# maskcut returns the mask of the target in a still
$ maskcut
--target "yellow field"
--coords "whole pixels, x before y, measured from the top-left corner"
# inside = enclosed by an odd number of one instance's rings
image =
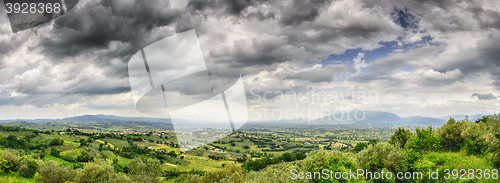
[[[180,153],[180,149],[178,148],[174,148],[164,144],[156,144],[156,145],[151,147],[155,150],[156,150],[160,148],[164,149],[166,153],[167,152],[173,151],[176,152],[178,154]]]
[[[111,146],[109,147],[113,149],[115,146],[113,144],[109,143],[107,143],[107,146]],[[104,144],[105,144],[105,142],[99,139],[97,140],[94,141]]]

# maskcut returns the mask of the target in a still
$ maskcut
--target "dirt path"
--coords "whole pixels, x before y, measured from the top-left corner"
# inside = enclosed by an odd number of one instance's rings
[[[177,167],[177,165],[168,163],[163,163],[165,164],[173,167]]]

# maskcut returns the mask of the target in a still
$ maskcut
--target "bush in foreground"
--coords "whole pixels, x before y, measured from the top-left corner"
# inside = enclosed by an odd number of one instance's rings
[[[77,171],[76,171],[69,167],[66,167],[54,161],[48,161],[41,163],[39,168],[38,171],[38,176],[35,180],[46,183],[57,183],[72,182],[74,181],[77,174]]]
[[[236,183],[245,182],[249,177],[248,173],[238,166],[233,164],[228,164],[230,165],[226,165],[223,169],[206,172],[204,176],[190,176],[185,178],[184,182],[193,183],[201,182],[222,183]]]

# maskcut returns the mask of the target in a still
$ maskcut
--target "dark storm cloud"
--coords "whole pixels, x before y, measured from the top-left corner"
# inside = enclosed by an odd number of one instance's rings
[[[0,0],[0,26],[5,25],[5,27],[0,27],[0,70],[4,68],[5,66],[4,62],[5,62],[4,58],[5,58],[11,54],[11,53],[19,48],[29,40],[29,37],[31,33],[30,31],[20,33],[19,32],[17,36],[9,36],[12,32],[12,30],[8,20],[6,10],[4,7],[4,1]],[[3,35],[9,35],[4,37],[3,36]]]
[[[329,44],[335,46],[332,41],[348,38],[353,39],[357,42],[368,42],[379,37],[384,37],[387,31],[395,32],[383,24],[371,23],[367,21],[359,20],[341,27],[329,27],[320,22],[310,26],[300,24],[304,22],[314,23],[315,19],[327,8],[331,1],[320,0],[302,1],[296,0],[288,7],[280,2],[256,0],[255,1],[245,0],[232,1],[226,0],[214,0],[204,1],[192,0],[187,3],[188,10],[171,9],[168,1],[126,1],[99,0],[90,2],[55,21],[54,27],[47,36],[42,39],[40,46],[54,62],[61,60],[87,54],[92,56],[90,61],[98,65],[109,67],[107,72],[110,76],[121,77],[126,77],[126,62],[131,55],[137,52],[137,49],[167,36],[195,28],[199,35],[205,35],[212,25],[205,23],[206,18],[199,15],[209,10],[214,12],[203,15],[220,19],[230,16],[236,16],[246,19],[266,20],[287,28],[269,35],[268,40],[264,39],[258,40],[254,38],[252,42],[235,41],[233,46],[222,52],[209,51],[212,57],[207,59],[216,61],[218,65],[230,62],[231,67],[249,70],[248,67],[259,66],[269,66],[293,60],[300,62],[316,61],[330,54]],[[269,4],[269,11],[254,10],[246,11],[250,7],[257,8],[264,3]],[[122,65],[109,65],[111,58],[116,58],[122,61]],[[174,27],[175,32],[153,30],[165,27]],[[304,35],[304,30],[313,30],[318,31],[318,35]],[[220,35],[221,39],[225,39],[225,35]],[[346,49],[338,45],[338,49]],[[347,17],[335,17],[341,19]]]
[[[494,28],[496,29],[500,28],[500,12],[489,9],[486,9],[480,6],[474,5],[475,6],[468,7],[467,10],[471,12],[473,15],[474,19],[478,20],[479,24],[482,29]]]
[[[462,50],[459,54],[449,59],[453,59],[453,62],[448,62],[445,64],[436,67],[436,70],[442,71],[451,70],[457,68],[461,70],[465,75],[489,73],[494,81],[491,85],[500,90],[500,53],[497,48],[500,48],[500,32],[495,32],[481,40],[477,41],[478,46],[474,49]]]
[[[208,8],[215,8],[217,5],[218,0],[190,0],[188,3],[188,7],[194,10],[198,11],[202,11]]]
[[[328,7],[333,3],[330,1],[293,1],[289,4],[270,3],[269,7],[274,8],[270,10],[276,18],[258,18],[259,21],[266,20],[275,26],[274,32],[264,32],[263,35],[270,35],[263,39],[253,38],[251,42],[240,40],[234,41],[234,45],[232,45],[223,51],[210,51],[210,58],[218,62],[229,63],[231,67],[241,69],[248,71],[251,67],[255,67],[253,74],[260,71],[262,66],[267,66],[267,69],[274,68],[279,64],[286,62],[291,62],[306,67],[310,67],[313,63],[326,57],[334,52],[342,53],[348,46],[360,44],[372,44],[374,40],[378,40],[386,38],[388,34],[396,34],[400,33],[399,27],[393,23],[389,21],[377,19],[376,20],[366,19],[364,14],[358,15],[349,15],[348,10],[333,10],[338,12],[333,12],[331,16],[331,21],[318,20],[321,14],[328,14]],[[367,12],[376,11],[376,8],[372,9],[362,9],[361,12]],[[200,6],[205,7],[211,7],[211,4]],[[307,31],[314,32],[314,34],[306,34]],[[244,14],[251,15],[255,12]],[[256,13],[262,13],[259,9]],[[326,18],[330,15],[322,15]],[[247,18],[253,18],[248,15]]]
[[[264,13],[259,10],[257,12],[253,12],[246,15],[247,18],[255,18],[259,20],[260,21],[262,21],[268,19],[273,19],[275,18],[275,14],[273,12],[265,13]]]
[[[422,76],[417,82],[424,86],[441,86],[453,83],[457,81],[461,81],[470,76],[476,74],[490,74],[493,81],[491,85],[500,90],[500,53],[497,51],[500,46],[500,33],[497,28],[500,28],[500,11],[490,7],[495,5],[495,1],[490,2],[470,1],[459,3],[453,0],[445,1],[422,0],[420,1],[366,1],[366,7],[376,6],[383,2],[390,2],[396,7],[405,9],[405,12],[416,16],[415,27],[423,33],[428,32],[438,33],[435,38],[446,41],[451,34],[461,34],[465,35],[476,34],[479,32],[485,33],[480,37],[485,37],[476,42],[474,47],[460,50],[457,54],[444,57],[435,58],[441,51],[445,51],[448,48],[444,45],[435,46],[429,45],[404,53],[399,53],[382,58],[371,64],[370,70],[370,74],[354,78],[358,81],[369,82],[375,80],[386,80],[392,83],[397,83],[401,84],[406,81],[391,75],[398,72],[402,69],[416,69],[420,67],[427,67],[429,71],[422,71],[413,75]],[[426,60],[435,60],[435,64],[425,63]],[[427,11],[430,9],[434,9],[434,11]],[[422,27],[421,23],[427,27]],[[445,35],[445,37],[437,37]]]
[[[168,1],[124,1],[101,0],[97,1],[92,1],[60,18],[55,20],[54,26],[50,33],[58,36],[50,36],[44,37],[41,41],[41,45],[45,51],[56,58],[67,57],[73,57],[93,51],[107,48],[113,40],[125,44],[122,48],[115,50],[111,52],[107,52],[102,55],[109,58],[126,56],[136,52],[139,48],[168,35],[154,35],[151,31],[158,27],[171,25],[180,17],[181,13],[179,10],[171,9]]]
[[[96,95],[108,95],[115,94],[126,93],[130,91],[130,86],[110,85],[107,83],[103,83],[99,84],[94,81],[90,78],[87,78],[88,82],[84,80],[77,84],[69,88],[65,88],[65,91],[70,91],[72,92],[67,94],[80,94],[89,96]],[[122,85],[124,84],[125,85],[129,83],[122,83]]]
[[[476,97],[480,100],[495,100],[498,98],[496,97],[491,93],[487,94],[485,94],[474,93],[470,96],[472,97]]]
[[[239,68],[253,66],[263,65],[270,66],[275,64],[293,60],[295,59],[294,56],[301,54],[308,54],[302,49],[289,44],[287,37],[284,36],[276,37],[268,35],[263,35],[248,41],[242,40],[238,40],[234,42],[234,47],[227,49],[220,52],[211,52],[211,57],[216,58],[217,63],[226,63],[230,65],[234,68]]]
[[[244,32],[246,37],[224,43],[225,48],[220,49],[218,44],[205,45],[209,49],[207,61],[221,69],[213,73],[214,77],[231,78],[238,74],[249,75],[258,73],[264,70],[273,71],[280,64],[289,62],[299,67],[309,67],[334,52],[341,53],[349,47],[357,47],[361,45],[370,45],[382,40],[386,40],[389,34],[400,34],[402,29],[396,24],[383,17],[390,17],[394,7],[371,6],[363,4],[359,10],[357,6],[329,10],[331,3],[346,3],[323,0],[304,1],[296,0],[287,3],[275,1],[226,0],[188,1],[186,10],[172,9],[168,1],[112,0],[95,0],[87,3],[55,21],[53,27],[47,35],[43,35],[39,46],[54,63],[65,62],[76,62],[77,58],[103,69],[103,76],[111,80],[127,79],[127,59],[141,47],[174,34],[195,28],[200,37],[206,36],[216,40],[226,40],[228,35],[237,32]],[[109,87],[102,87],[92,79],[82,78],[81,84],[68,85],[64,90],[92,95],[96,93],[116,93],[129,91],[125,82]],[[331,66],[326,66],[320,70],[299,72],[291,75],[279,76],[283,79],[298,80],[316,83],[333,81]],[[228,28],[226,33],[215,34],[210,30],[217,26],[213,19],[217,22],[234,21],[235,30]],[[394,64],[378,64],[376,71],[386,71],[394,68]],[[394,58],[394,62],[403,66],[412,65],[403,58]],[[487,10],[475,10],[479,16],[484,16]],[[424,3],[436,4],[441,2],[425,1]],[[442,68],[441,73],[454,69]],[[447,2],[435,6],[448,6]],[[385,77],[368,77],[367,80]],[[281,86],[286,89],[295,86]],[[263,23],[253,23],[254,19]],[[264,26],[274,26],[271,30]],[[184,93],[197,93],[193,90]],[[266,4],[266,8],[262,8],[261,4]],[[386,7],[388,12],[381,11]],[[24,91],[30,93],[35,93],[35,91]],[[430,77],[429,82],[434,80]]]
[[[365,0],[364,2],[366,7],[378,6],[382,6],[382,8],[391,8],[395,7],[402,8],[408,8],[412,10],[416,10],[420,13],[427,12],[431,9],[439,8],[441,10],[448,10],[451,8],[456,7],[459,3],[457,2],[461,2],[463,1],[453,0]],[[463,2],[465,3],[469,2],[468,0],[467,2]]]
[[[500,28],[499,16],[498,8],[494,8],[496,1],[484,1],[474,0],[468,1],[446,0],[372,0],[368,1],[364,1],[364,7],[375,7],[386,4],[391,6],[383,6],[383,8],[391,8],[404,9],[421,18],[426,24],[428,30],[433,30],[438,31],[444,34],[445,33],[461,31],[482,30],[490,28],[496,29]]]
[[[59,64],[63,62],[85,62],[89,65],[96,65],[104,70],[104,76],[99,76],[109,78],[108,82],[115,82],[114,79],[122,79],[127,77],[127,62],[129,58],[141,48],[154,42],[176,33],[172,31],[154,31],[166,26],[175,26],[177,20],[186,14],[180,10],[170,8],[170,1],[155,0],[151,1],[129,0],[125,1],[121,0],[96,0],[88,2],[84,5],[73,10],[70,13],[55,20],[53,27],[47,35],[42,35],[38,46],[46,56],[55,64]],[[68,91],[73,91],[77,93],[89,92],[89,95],[100,94],[104,94],[130,91],[126,83],[121,82],[122,86],[89,88],[88,86],[96,85],[95,79],[89,79],[81,82],[81,86],[76,86],[68,87]],[[178,30],[183,30],[183,27],[179,27]],[[190,20],[188,17],[183,20]]]
[[[454,4],[457,3],[457,0],[416,0],[415,3],[416,4],[425,5],[423,6],[432,7],[438,7],[442,9],[447,9],[449,6]]]
[[[92,0],[54,21],[53,28],[43,35],[38,46],[55,65],[64,62],[83,62],[103,69],[103,75],[109,80],[90,79],[80,76],[81,84],[73,84],[57,91],[94,94],[112,92],[127,92],[127,83],[122,81],[112,87],[92,87],[100,84],[92,81],[109,82],[127,77],[127,59],[141,47],[174,34],[195,28],[200,36],[207,36],[223,40],[227,38],[225,34],[219,35],[210,33],[210,29],[217,26],[204,22],[211,18],[223,22],[233,17],[239,17],[234,24],[238,26],[238,20],[246,24],[237,30],[227,29],[228,34],[245,30],[245,26],[261,26],[260,24],[247,24],[254,19],[276,26],[274,31],[254,33],[244,39],[229,42],[226,49],[211,50],[219,45],[210,45],[207,61],[227,70],[216,71],[213,76],[232,77],[238,72],[244,74],[255,74],[263,70],[273,71],[279,64],[290,62],[308,68],[315,62],[329,55],[332,51],[341,52],[346,49],[344,45],[361,44],[371,44],[375,40],[384,39],[388,33],[398,33],[397,27],[390,22],[378,19],[371,20],[343,9],[336,11],[332,21],[343,23],[331,25],[327,22],[318,21],[321,14],[326,13],[331,2],[326,0],[294,1],[289,3],[277,1],[249,0],[210,0],[206,1],[192,0],[187,3],[188,10],[172,9],[168,1],[112,0]],[[315,72],[298,73],[287,78],[314,82],[332,81],[327,65],[326,69]],[[40,92],[26,85],[11,85],[22,87],[18,90],[27,93],[35,93]],[[381,14],[377,8],[361,8],[361,12]],[[305,31],[315,31],[313,35],[306,34]],[[262,8],[263,3],[268,8]],[[261,31],[257,28],[253,31]]]
[[[0,38],[0,69],[3,69],[4,65],[3,67],[4,58],[9,55],[14,51],[21,47],[24,44],[29,40],[29,32],[18,33],[20,34],[17,36],[6,38],[4,39]],[[2,32],[0,32],[0,35],[5,34]],[[11,30],[6,30],[9,31]]]
[[[288,7],[283,9],[282,12],[280,20],[279,18],[279,23],[286,26],[293,25],[298,25],[302,23],[303,22],[309,21],[313,21],[320,13],[319,14],[319,9],[323,7],[328,7],[328,6],[331,1],[329,0],[311,0],[307,1],[303,0],[294,0],[293,3],[292,7]]]
[[[422,1],[421,5],[412,4],[414,8],[421,12],[425,12],[424,16],[432,28],[441,31],[442,33],[459,31],[482,30],[486,30],[491,28],[496,29],[500,28],[500,14],[498,9],[492,8],[489,7],[488,2],[476,1],[466,1],[459,3],[454,0],[447,1]],[[439,6],[441,10],[432,12],[426,11],[428,7]]]
[[[210,9],[211,10],[223,10],[225,14],[226,13],[232,15],[238,16],[242,15],[243,11],[247,9],[249,7],[255,6],[261,3],[267,2],[269,0],[191,0],[188,2],[188,6],[191,10],[198,11],[202,11]]]
[[[474,62],[478,64],[476,67],[483,67],[479,69],[475,69],[468,70],[468,68],[460,66],[468,72],[474,72],[479,73],[484,72],[489,73],[492,75],[494,82],[491,84],[500,90],[500,53],[497,48],[500,48],[500,32],[498,32],[494,35],[492,34],[479,46],[478,57],[473,61],[471,60],[470,62]]]
[[[225,4],[227,4],[226,12],[227,10],[229,14],[240,15],[240,13],[248,7],[250,6],[254,6],[257,1],[253,0],[227,0]]]

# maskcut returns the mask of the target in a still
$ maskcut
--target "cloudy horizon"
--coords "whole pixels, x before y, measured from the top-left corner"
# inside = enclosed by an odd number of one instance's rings
[[[61,118],[89,114],[107,114],[132,117],[138,116],[159,117],[140,113],[136,110],[129,83],[128,60],[142,48],[167,37],[191,30],[196,30],[204,60],[220,69],[211,74],[225,82],[235,75],[242,75],[251,120],[260,119],[266,111],[291,111],[294,115],[280,115],[284,119],[301,118],[300,111],[313,109],[321,113],[304,116],[317,119],[328,114],[320,111],[341,112],[361,110],[391,112],[403,117],[414,116],[438,117],[459,114],[492,114],[500,109],[500,2],[493,0],[459,2],[452,0],[441,1],[423,0],[416,1],[378,0],[373,1],[359,0],[315,0],[305,1],[245,0],[239,1],[217,0],[162,1],[118,0],[81,0],[75,9],[49,23],[13,34],[4,6],[0,6],[0,66],[0,119]],[[185,88],[183,95],[198,97],[195,89]],[[198,116],[205,119],[211,116]]]

